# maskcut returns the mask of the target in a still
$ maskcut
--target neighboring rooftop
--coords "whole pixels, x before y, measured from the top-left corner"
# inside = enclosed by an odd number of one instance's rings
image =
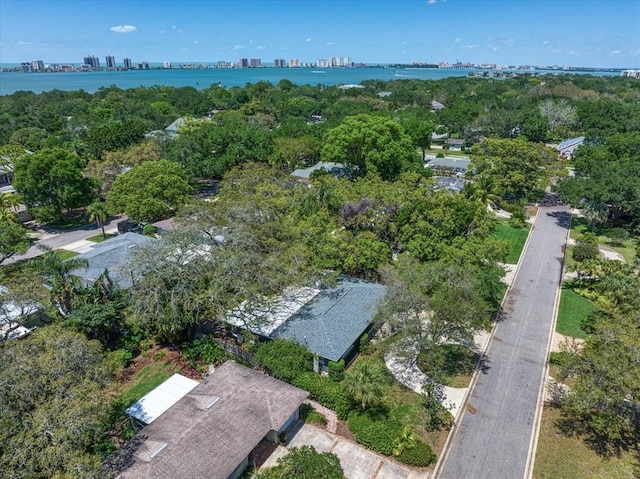
[[[126,409],[127,414],[146,424],[150,424],[175,404],[198,385],[199,382],[176,373],[131,406]]]
[[[438,158],[432,155],[427,155],[425,158],[425,167],[436,168],[447,168],[452,170],[458,173],[462,173],[467,171],[470,160],[468,157],[457,157],[449,156],[442,158]]]
[[[445,105],[435,100],[432,100],[430,104],[432,109],[436,110],[440,110],[445,108]]]
[[[455,177],[439,176],[432,177],[437,181],[440,188],[448,190],[455,193],[460,193],[463,189],[466,183],[467,182],[463,179]]]
[[[89,263],[88,270],[80,269],[75,273],[86,283],[92,283],[103,273],[106,268],[109,271],[111,279],[118,282],[119,286],[126,288],[132,286],[132,273],[129,262],[132,249],[146,245],[155,239],[136,233],[129,232],[108,239],[93,246],[91,250],[75,257],[81,259],[86,259]]]
[[[309,393],[281,381],[228,360],[151,424],[145,427],[130,441],[105,462],[105,468],[116,474],[117,479],[150,479],[200,478],[227,479],[270,431],[278,431],[292,418]]]
[[[557,149],[560,151],[573,146],[578,145],[584,142],[585,138],[584,136],[580,136],[575,138],[567,139],[563,141],[558,145]]]
[[[330,162],[323,162],[321,161],[310,167],[302,169],[296,169],[290,175],[304,181],[309,181],[312,172],[314,171],[323,169],[334,176],[339,177],[345,176],[348,173],[344,165],[340,163]]]

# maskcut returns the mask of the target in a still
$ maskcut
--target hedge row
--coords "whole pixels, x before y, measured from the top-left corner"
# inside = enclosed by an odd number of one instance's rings
[[[339,419],[346,419],[349,412],[354,406],[354,402],[350,395],[346,393],[342,384],[312,372],[307,372],[300,375],[292,381],[293,385],[309,392],[311,399],[315,400],[326,407],[335,411]]]

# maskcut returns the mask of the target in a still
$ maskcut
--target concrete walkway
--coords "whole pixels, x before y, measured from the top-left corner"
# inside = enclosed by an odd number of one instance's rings
[[[563,206],[541,207],[521,259],[514,283],[504,303],[505,319],[497,325],[487,355],[484,372],[479,375],[466,408],[461,413],[436,472],[436,477],[451,479],[467,478],[482,479],[506,478],[520,479],[531,475],[547,368],[547,354],[550,348],[562,270],[564,251],[570,220],[569,209]]]
[[[291,436],[286,446],[279,445],[260,468],[264,469],[277,465],[277,460],[287,454],[290,448],[311,445],[319,452],[330,452],[336,454],[340,460],[344,475],[348,479],[429,479],[430,475],[429,471],[413,471],[352,442],[326,431],[307,424],[302,424]]]

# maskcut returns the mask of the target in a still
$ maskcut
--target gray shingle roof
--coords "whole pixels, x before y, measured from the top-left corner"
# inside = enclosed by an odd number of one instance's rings
[[[212,374],[151,424],[142,429],[134,438],[105,462],[105,468],[116,473],[116,478],[127,479],[149,478],[160,479],[193,478],[226,479],[271,430],[280,430],[305,400],[308,393],[281,381],[227,360]]]
[[[340,163],[328,162],[319,162],[314,165],[310,167],[303,169],[297,169],[292,172],[291,176],[304,179],[309,179],[312,172],[324,168],[328,172],[335,175],[339,176],[343,173],[345,169],[344,165]]]
[[[438,167],[449,168],[455,171],[466,171],[470,162],[469,158],[447,157],[443,158],[436,158],[430,159],[426,162],[425,166],[432,167]]]
[[[128,288],[132,285],[131,272],[129,265],[129,260],[132,248],[145,245],[155,239],[135,233],[129,232],[106,240],[97,244],[89,251],[76,256],[76,258],[89,260],[89,267],[87,270],[81,269],[74,273],[87,283],[92,283],[103,273],[105,269],[108,269],[112,280],[116,281],[121,287]]]
[[[386,286],[356,279],[343,277],[335,287],[323,289],[310,301],[271,334],[272,338],[283,338],[293,340],[306,345],[310,351],[330,360],[337,361],[347,352],[350,347],[362,334],[371,323],[377,311],[378,304],[386,292]]]

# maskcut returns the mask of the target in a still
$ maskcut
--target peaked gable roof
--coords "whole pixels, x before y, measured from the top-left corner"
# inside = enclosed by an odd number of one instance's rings
[[[336,286],[320,290],[317,294],[271,334],[271,338],[281,338],[293,340],[308,347],[310,351],[322,357],[337,362],[348,351],[351,346],[363,333],[372,322],[377,311],[378,304],[386,292],[386,286],[352,278],[342,277]]]
[[[567,148],[583,143],[585,139],[584,135],[576,138],[567,139],[563,141],[558,145],[557,149],[560,151]]]
[[[272,430],[280,430],[305,400],[308,393],[284,382],[240,365],[232,361],[227,361],[151,424],[142,429],[134,438],[105,462],[105,468],[116,473],[116,478],[126,479],[151,478],[158,479],[197,478],[226,479],[236,469],[262,439]]]

